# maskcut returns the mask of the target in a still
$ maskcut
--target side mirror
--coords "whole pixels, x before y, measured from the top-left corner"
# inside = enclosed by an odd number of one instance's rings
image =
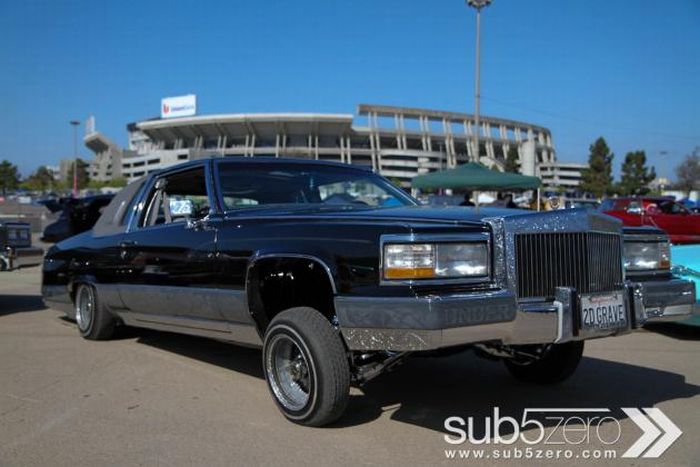
[[[208,224],[209,218],[210,220],[209,214],[203,218],[199,219],[193,219],[187,218],[185,228],[197,231],[205,230],[209,230]]]
[[[186,229],[195,230],[199,230],[202,228],[203,224],[204,223],[200,220],[195,220],[188,218],[187,218],[185,227]]]

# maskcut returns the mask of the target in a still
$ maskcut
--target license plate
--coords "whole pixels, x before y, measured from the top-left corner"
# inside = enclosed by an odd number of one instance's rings
[[[585,330],[613,330],[626,327],[627,323],[627,313],[625,307],[623,292],[612,292],[603,294],[591,294],[581,295],[580,299],[581,315],[581,327]]]

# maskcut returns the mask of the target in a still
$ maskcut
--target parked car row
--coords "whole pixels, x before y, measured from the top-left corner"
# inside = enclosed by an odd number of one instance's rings
[[[288,420],[317,427],[337,420],[347,407],[350,384],[361,385],[415,353],[463,347],[502,361],[515,377],[528,382],[557,383],[573,374],[582,356],[585,340],[626,334],[650,322],[690,317],[696,300],[695,284],[671,274],[668,236],[654,227],[624,227],[619,219],[586,209],[539,212],[510,209],[424,206],[379,175],[359,167],[333,163],[256,157],[204,159],[155,172],[125,187],[104,210],[93,229],[59,242],[48,250],[43,264],[42,293],[47,303],[74,318],[84,339],[109,339],[117,326],[128,325],[203,336],[261,348],[264,373],[273,400]]]
[[[603,201],[599,209],[606,214],[619,218],[627,226],[650,226],[658,228],[666,232],[673,243],[700,243],[700,216],[691,211],[682,204],[670,198],[658,197],[623,197]]]

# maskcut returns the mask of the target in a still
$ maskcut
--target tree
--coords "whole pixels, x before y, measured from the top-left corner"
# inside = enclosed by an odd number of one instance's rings
[[[650,192],[649,185],[656,177],[654,166],[650,169],[646,167],[646,156],[644,151],[627,152],[621,171],[621,179],[618,185],[618,192],[622,195],[645,195]]]
[[[581,189],[585,192],[590,193],[599,198],[607,194],[612,194],[613,190],[612,163],[614,156],[603,137],[599,137],[589,148],[589,168],[582,170],[582,178]]]
[[[124,177],[117,177],[109,181],[107,186],[115,188],[120,188],[124,187],[128,184],[128,180]]]
[[[691,191],[700,188],[700,148],[696,147],[692,155],[687,155],[682,163],[676,167],[675,171],[678,180],[677,184],[678,188],[682,190],[689,196]]]
[[[390,180],[390,182],[394,185],[399,188],[402,188],[402,184],[401,180],[397,177],[391,177]]]
[[[504,167],[504,171],[510,173],[519,173],[519,157],[517,149],[515,146],[511,146],[508,151],[506,158]]]
[[[88,163],[78,157],[77,162],[77,184],[79,190],[87,187],[90,181],[88,172],[87,171]],[[71,164],[67,174],[67,184],[72,190],[73,184],[73,176],[75,164]]]
[[[46,166],[40,166],[35,172],[24,180],[22,186],[26,189],[33,191],[39,191],[43,192],[53,188],[55,186],[54,175]]]
[[[127,185],[128,183],[127,179],[123,177],[119,177],[104,181],[90,180],[88,184],[88,188],[92,189],[113,188],[121,188]]]
[[[18,170],[16,166],[8,161],[4,159],[0,164],[0,187],[4,198],[7,194],[7,190],[14,190],[18,188],[20,179]]]

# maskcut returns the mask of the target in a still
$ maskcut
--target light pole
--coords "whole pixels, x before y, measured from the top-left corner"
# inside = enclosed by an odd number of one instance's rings
[[[466,0],[467,5],[476,9],[477,10],[476,29],[476,60],[475,83],[475,124],[476,128],[475,139],[475,148],[476,162],[480,162],[480,78],[480,15],[481,9],[489,5],[493,0]]]
[[[71,120],[70,123],[73,128],[74,156],[73,173],[73,190],[72,192],[73,198],[77,198],[78,194],[78,177],[77,173],[78,167],[78,146],[77,139],[78,127],[80,124],[80,122],[76,120]]]

